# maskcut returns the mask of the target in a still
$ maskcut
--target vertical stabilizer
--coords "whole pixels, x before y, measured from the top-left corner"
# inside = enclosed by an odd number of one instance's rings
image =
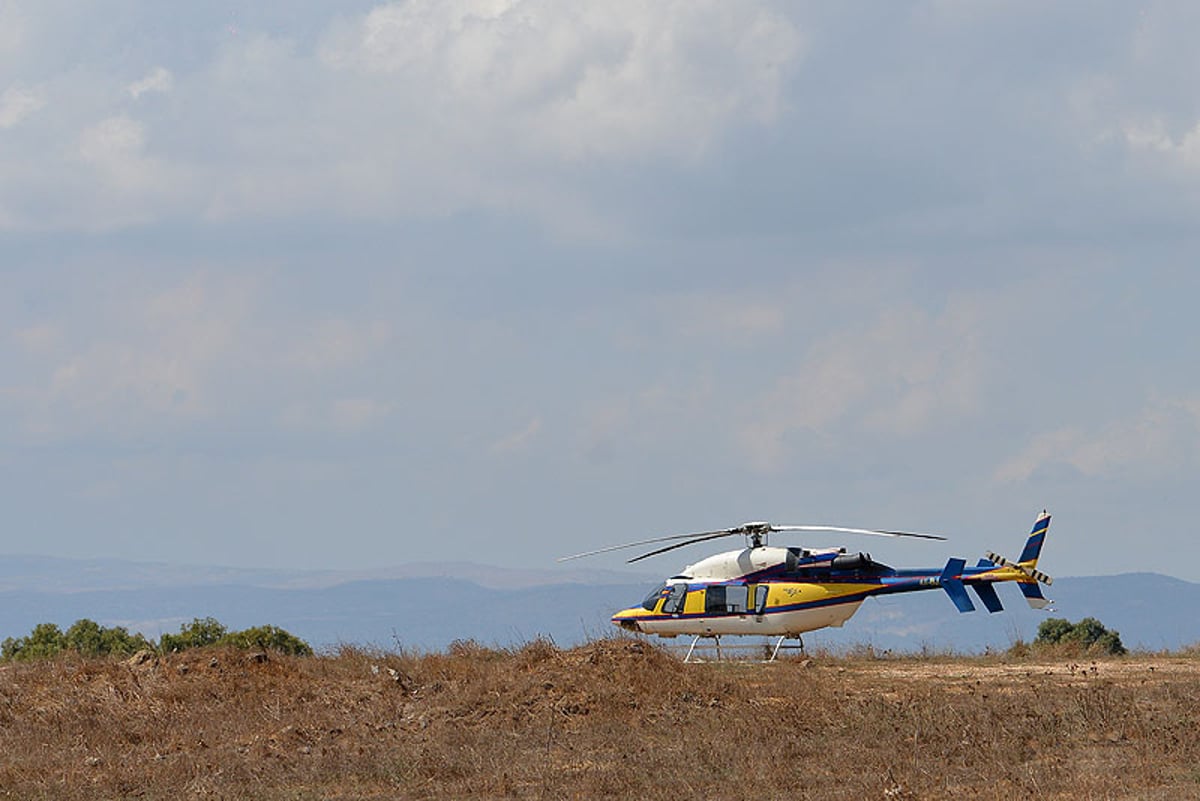
[[[1031,568],[1036,566],[1050,523],[1051,516],[1047,511],[1043,511],[1036,521],[1029,536],[1018,561],[1021,566]]]

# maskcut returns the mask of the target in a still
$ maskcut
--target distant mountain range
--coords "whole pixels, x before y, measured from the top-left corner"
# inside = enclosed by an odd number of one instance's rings
[[[24,556],[0,556],[0,638],[24,635],[39,622],[55,622],[64,628],[84,616],[106,625],[123,625],[154,638],[196,617],[213,616],[232,628],[276,624],[322,648],[342,643],[427,650],[442,648],[457,639],[474,639],[485,645],[508,646],[543,635],[564,646],[615,632],[608,619],[615,610],[637,603],[660,577],[648,574],[571,570],[515,570],[475,564],[418,564],[367,571],[285,571],[186,566],[114,560],[74,560]],[[842,648],[865,644],[881,650],[951,650],[967,652],[1006,648],[1018,639],[1033,640],[1039,623],[1049,615],[1076,620],[1090,616],[1119,631],[1127,647],[1174,649],[1200,642],[1200,585],[1157,574],[1139,573],[1100,577],[1061,578],[1051,587],[1056,609],[1049,614],[1029,609],[1015,589],[1000,587],[1007,611],[992,615],[982,610],[960,615],[941,591],[869,599],[843,629],[829,629],[805,635],[808,646]]]

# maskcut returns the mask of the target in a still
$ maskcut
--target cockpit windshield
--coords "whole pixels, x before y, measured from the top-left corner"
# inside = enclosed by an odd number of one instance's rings
[[[642,607],[648,611],[653,612],[658,602],[664,595],[668,585],[664,582],[647,595],[645,599],[642,603]]]

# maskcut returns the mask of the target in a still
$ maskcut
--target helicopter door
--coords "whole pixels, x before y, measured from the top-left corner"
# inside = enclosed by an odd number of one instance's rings
[[[769,586],[765,584],[761,584],[756,587],[755,600],[755,614],[760,616],[764,614],[767,606],[767,599],[769,592]]]
[[[687,594],[687,584],[680,583],[671,585],[669,593],[663,603],[662,613],[675,615],[682,612]]]

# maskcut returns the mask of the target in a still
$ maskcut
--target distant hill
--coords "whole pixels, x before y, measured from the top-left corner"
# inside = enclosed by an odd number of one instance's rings
[[[0,556],[0,638],[25,634],[39,621],[65,626],[85,616],[105,625],[124,625],[154,638],[195,617],[214,616],[233,629],[268,623],[281,626],[319,647],[341,642],[422,649],[442,648],[456,639],[473,639],[487,645],[510,645],[545,635],[564,647],[613,631],[608,617],[616,610],[637,603],[658,579],[653,575],[599,571],[509,570],[480,565],[422,564],[359,572],[246,570],[104,560],[74,560]],[[979,651],[1006,648],[1017,639],[1033,640],[1038,624],[1049,615],[1076,620],[1090,615],[1119,631],[1127,646],[1169,650],[1200,642],[1200,585],[1157,574],[1138,573],[1104,577],[1061,578],[1050,588],[1056,609],[1050,615],[1029,609],[1014,587],[999,587],[1007,611],[992,615],[983,610],[961,615],[940,590],[868,600],[845,627],[806,634],[807,645],[842,648],[866,643],[878,649]]]

